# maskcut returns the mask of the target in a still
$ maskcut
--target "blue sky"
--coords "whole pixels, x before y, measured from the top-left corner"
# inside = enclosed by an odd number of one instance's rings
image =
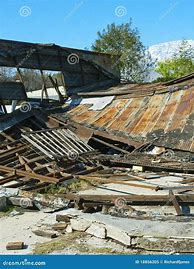
[[[182,39],[194,39],[194,0],[0,0],[0,38],[41,43],[55,43],[66,47],[85,48],[90,48],[91,44],[95,40],[97,31],[103,29],[108,24],[114,22],[117,24],[128,22],[130,17],[133,19],[133,25],[139,29],[141,39],[146,46],[163,42]]]

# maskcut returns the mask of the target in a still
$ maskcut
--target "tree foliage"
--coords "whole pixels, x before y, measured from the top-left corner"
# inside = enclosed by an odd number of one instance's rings
[[[25,87],[27,91],[32,91],[37,90],[42,88],[42,79],[39,71],[38,70],[26,69],[22,69],[21,71],[24,84]],[[19,76],[17,72],[15,75],[15,80],[19,80]]]
[[[175,79],[188,74],[194,72],[194,53],[193,49],[189,44],[187,41],[183,40],[180,45],[178,51],[174,53],[173,58],[168,60],[163,61],[158,63],[156,68],[156,72],[160,74],[160,76],[159,80],[167,81],[168,80]]]
[[[111,54],[113,56],[117,56],[119,60],[115,62],[121,72],[121,76],[125,79],[132,82],[141,82],[146,79],[149,73],[149,69],[153,64],[151,60],[151,57],[143,44],[140,39],[139,33],[137,29],[132,27],[132,22],[130,19],[130,22],[125,24],[117,25],[114,23],[107,25],[106,29],[104,29],[101,33],[100,30],[97,34],[98,37],[92,46],[92,50]]]

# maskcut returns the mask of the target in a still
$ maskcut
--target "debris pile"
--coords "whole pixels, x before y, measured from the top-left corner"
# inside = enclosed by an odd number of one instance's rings
[[[184,222],[184,230],[193,229],[194,177],[194,104],[194,73],[167,83],[162,83],[140,85],[119,83],[118,71],[109,55],[65,48],[54,45],[44,45],[4,40],[0,40],[0,66],[15,67],[21,76],[21,82],[0,82],[0,211],[5,210],[8,205],[51,212],[74,207],[82,212],[81,218],[70,215],[57,215],[56,222],[52,227],[53,231],[39,230],[32,231],[38,236],[53,238],[64,232],[82,231],[99,238],[111,238],[131,247],[157,251],[165,248],[166,240],[161,241],[155,229],[156,224],[162,226],[170,243],[175,242],[173,252],[182,252],[180,245],[185,244],[184,252],[194,252],[192,235],[188,242],[184,233],[178,240],[179,221]],[[43,82],[40,98],[28,98],[28,92],[23,83],[20,68],[32,68],[41,70]],[[59,101],[49,98],[43,72],[45,70],[60,71],[64,79],[64,85],[60,85],[49,75]],[[7,249],[23,248],[25,243],[17,241],[9,243]],[[86,188],[71,189],[70,185],[85,182]],[[171,236],[171,230],[166,227],[174,224],[178,231]],[[123,222],[132,227],[130,231],[118,225]],[[69,62],[71,54],[77,57],[75,63]],[[137,229],[134,233],[135,222],[145,228]],[[7,101],[12,102],[10,114],[7,108]],[[153,226],[148,233],[147,226]],[[111,217],[117,224],[113,225]],[[63,87],[64,92],[59,91]]]

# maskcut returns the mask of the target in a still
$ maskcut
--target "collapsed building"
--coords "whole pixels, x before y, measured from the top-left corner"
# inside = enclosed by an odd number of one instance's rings
[[[130,211],[132,206],[150,206],[154,213],[154,206],[172,206],[176,215],[192,219],[191,209],[194,202],[194,145],[193,141],[194,133],[194,73],[165,83],[144,84],[140,85],[120,82],[118,66],[118,59],[105,54],[62,47],[52,44],[45,45],[5,40],[0,40],[0,66],[16,68],[20,78],[20,82],[0,82],[0,100],[1,104],[0,123],[0,185],[6,188],[18,188],[24,196],[32,198],[32,193],[44,194],[52,186],[65,186],[74,181],[83,180],[92,184],[92,189],[79,192],[70,192],[59,195],[69,201],[71,205],[88,212],[102,211],[106,207],[118,207],[115,214],[119,217],[124,217],[122,210]],[[42,88],[31,94],[24,87],[21,68],[39,69],[42,77]],[[63,85],[59,85],[50,75],[51,85],[51,98],[45,80],[45,71],[57,71],[61,73]],[[137,240],[133,247],[153,248],[157,246],[146,245],[145,241]],[[192,242],[184,248],[183,252],[194,251],[194,238],[190,238]],[[7,99],[11,101],[11,112],[7,114],[6,103]],[[125,244],[127,239],[120,239],[121,243]],[[118,234],[114,239],[120,241]],[[182,251],[177,242],[178,251]]]

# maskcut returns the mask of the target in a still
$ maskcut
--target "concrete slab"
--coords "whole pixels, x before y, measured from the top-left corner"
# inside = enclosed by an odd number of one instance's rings
[[[88,233],[95,236],[95,237],[100,238],[106,238],[106,230],[104,225],[96,223],[93,223],[86,231],[86,233]]]
[[[0,194],[0,211],[2,211],[6,210],[7,206],[7,198],[3,195]]]
[[[69,209],[65,211],[64,210],[64,214],[69,214],[83,218],[90,221],[99,223],[103,224],[107,227],[108,226],[116,227],[118,229],[127,233],[128,235],[133,236],[155,237],[160,238],[181,238],[185,239],[185,238],[194,240],[194,220],[192,217],[189,222],[183,219],[180,222],[171,220],[172,221],[146,220],[142,220],[130,218],[125,218],[113,217],[109,215],[104,215],[100,213],[95,213],[91,214],[87,213],[83,213],[80,211],[73,209]]]

